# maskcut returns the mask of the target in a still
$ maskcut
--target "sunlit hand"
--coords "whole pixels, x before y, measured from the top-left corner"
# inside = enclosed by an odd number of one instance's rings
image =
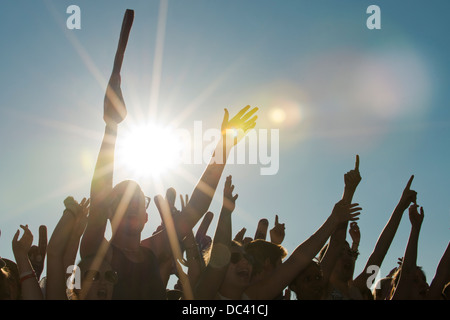
[[[250,107],[251,106],[247,106],[242,109],[231,119],[229,119],[229,111],[225,108],[225,112],[223,121],[221,127],[222,136],[223,136],[226,142],[226,147],[232,147],[238,143],[247,133],[250,130],[255,127],[256,123],[257,115],[253,116],[259,109],[256,107],[249,111]]]
[[[271,242],[277,244],[281,244],[283,241],[285,237],[285,224],[280,224],[278,219],[278,215],[276,215],[275,218],[275,223],[274,227],[270,230],[270,234]]]

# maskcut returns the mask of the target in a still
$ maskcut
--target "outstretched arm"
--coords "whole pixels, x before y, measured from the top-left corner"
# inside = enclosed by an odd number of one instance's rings
[[[112,73],[107,86],[104,101],[104,111],[103,118],[106,125],[101,147],[98,156],[91,185],[90,198],[91,203],[90,213],[87,226],[81,243],[80,250],[81,258],[96,253],[101,245],[104,241],[104,234],[106,227],[108,214],[107,209],[106,199],[112,189],[113,185],[114,154],[117,135],[118,124],[125,119],[127,112],[121,89],[121,77],[120,72],[122,64],[124,52],[127,44],[129,34],[134,18],[134,10],[126,10],[124,17],[121,32],[114,62]]]
[[[339,225],[330,237],[329,245],[323,258],[322,257],[321,265],[325,284],[327,284],[330,278],[337,260],[345,242],[348,225],[348,221],[345,221]],[[361,181],[361,177],[359,169],[360,160],[358,155],[356,155],[355,165],[354,169],[344,174],[344,192],[341,201],[345,204],[349,204],[351,203],[357,187]]]
[[[272,275],[268,278],[260,281],[250,286],[245,292],[251,299],[262,300],[272,299],[291,283],[298,274],[300,272],[311,263],[312,260],[325,243],[328,238],[337,227],[340,224],[347,221],[357,221],[361,208],[356,204],[345,204],[340,201],[334,207],[331,214],[321,227],[310,237],[296,248],[288,259],[275,269]]]
[[[32,245],[33,240],[33,236],[27,225],[26,226],[20,225],[24,232],[20,240],[18,239],[20,231],[18,229],[13,238],[12,247],[16,262],[20,278],[20,283],[21,287],[22,297],[25,300],[43,300],[43,295],[41,290],[34,270],[28,257],[28,253]]]
[[[51,236],[48,246],[47,252],[47,272],[46,295],[46,300],[67,300],[66,289],[66,284],[68,267],[74,264],[76,257],[75,245],[77,248],[80,238],[80,234],[76,232],[85,225],[86,212],[89,201],[84,198],[80,204],[71,197],[67,197],[64,201],[65,209]],[[78,238],[74,237],[78,234]]]
[[[419,205],[415,204],[412,204],[409,209],[409,214],[411,225],[411,230],[404,256],[403,262],[401,267],[400,276],[397,286],[393,295],[392,300],[404,300],[409,299],[411,292],[411,285],[413,281],[413,278],[417,264],[417,260],[418,242],[420,230],[423,221],[424,215],[423,207],[420,208],[420,214],[417,209]]]
[[[219,218],[211,250],[210,260],[195,289],[195,298],[200,300],[213,299],[218,291],[225,277],[230,257],[230,248],[232,236],[232,230],[231,215],[234,210],[236,200],[239,195],[233,195],[234,186],[232,183],[231,176],[228,176],[225,183],[223,204]]]
[[[361,290],[367,290],[367,281],[371,273],[367,271],[370,266],[376,266],[380,267],[397,231],[399,225],[404,211],[408,208],[411,203],[416,203],[417,191],[411,190],[411,186],[414,176],[413,174],[409,180],[396,207],[392,213],[390,218],[379,237],[373,251],[368,259],[363,271],[357,277],[354,284]]]
[[[219,181],[221,177],[226,164],[227,159],[233,147],[246,135],[248,131],[255,127],[257,116],[253,116],[259,108],[254,108],[250,110],[250,106],[247,106],[242,109],[231,119],[229,119],[229,114],[226,108],[225,113],[221,128],[222,136],[207,167],[196,186],[185,209],[176,223],[178,232],[181,237],[194,227],[199,220],[207,211],[210,205]]]
[[[176,215],[173,220],[174,224],[179,240],[182,240],[192,229],[207,211],[210,205],[219,181],[223,172],[228,157],[232,149],[246,134],[250,130],[255,127],[257,116],[253,116],[259,108],[254,108],[249,111],[250,105],[241,109],[230,121],[227,109],[225,109],[225,114],[221,128],[222,135],[220,140],[208,165],[194,189],[189,201],[179,215]],[[143,240],[142,245],[157,251],[157,247],[154,243],[162,243],[167,236],[165,229],[163,231]],[[163,240],[157,239],[163,237]]]

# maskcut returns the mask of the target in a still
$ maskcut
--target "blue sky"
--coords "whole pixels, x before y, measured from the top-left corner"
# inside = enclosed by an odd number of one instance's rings
[[[50,234],[62,213],[64,197],[71,195],[80,200],[89,195],[89,186],[104,127],[102,117],[105,86],[110,74],[124,12],[129,8],[136,13],[122,69],[122,87],[128,110],[128,117],[120,126],[119,136],[145,117],[152,102],[157,112],[151,118],[163,127],[174,122],[180,128],[192,130],[195,121],[202,121],[203,128],[219,128],[225,107],[234,113],[247,104],[259,107],[257,129],[279,130],[279,171],[273,175],[260,175],[260,164],[227,165],[210,210],[219,215],[224,177],[231,174],[239,197],[233,220],[233,232],[245,227],[253,237],[259,218],[268,218],[271,228],[276,213],[286,225],[285,246],[289,252],[308,237],[323,223],[343,193],[343,174],[353,168],[356,153],[360,155],[362,181],[353,199],[364,208],[359,223],[362,236],[356,274],[360,273],[411,174],[416,175],[411,187],[418,192],[418,203],[424,207],[425,217],[419,241],[418,265],[423,266],[430,282],[449,240],[449,211],[447,202],[450,186],[448,139],[450,135],[449,82],[449,24],[446,14],[450,8],[447,1],[376,1],[180,1],[47,1],[2,2],[0,34],[2,40],[0,90],[2,99],[0,110],[0,144],[2,152],[0,171],[0,255],[12,259],[11,240],[20,224],[28,224],[36,239],[39,225],[47,225]],[[170,186],[183,194],[190,194],[205,165],[184,164],[180,169],[189,174],[180,175],[177,170],[165,172],[157,183],[148,177],[137,177],[125,168],[116,170],[115,182],[128,178],[137,179],[150,197]],[[388,272],[404,252],[410,229],[409,219],[406,213],[381,269],[382,275]],[[81,30],[70,30],[66,27],[67,7],[74,4],[81,8]],[[381,30],[368,30],[366,8],[373,3],[381,8]],[[150,235],[159,223],[159,216],[153,204],[144,236]],[[282,122],[274,122],[271,117],[275,109],[282,112]],[[213,235],[217,218],[208,231]]]

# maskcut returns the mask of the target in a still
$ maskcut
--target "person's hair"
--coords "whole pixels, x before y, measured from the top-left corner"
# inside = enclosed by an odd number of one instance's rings
[[[7,287],[13,282],[17,288],[17,296],[13,297],[8,297],[12,299],[17,300],[21,298],[21,288],[19,280],[19,274],[18,269],[16,263],[10,260],[6,259],[1,259],[0,263],[2,266],[0,269],[0,295],[3,297],[11,291]]]
[[[442,291],[442,298],[445,300],[450,300],[450,282],[448,282],[444,287]]]
[[[252,241],[245,245],[245,249],[246,253],[252,257],[254,261],[253,268],[254,274],[258,274],[263,270],[265,262],[268,258],[272,266],[276,266],[277,261],[284,259],[287,255],[287,250],[280,245],[261,239],[257,239]]]
[[[391,298],[394,293],[399,281],[403,265],[400,265],[393,274],[392,276],[392,280],[391,285],[392,287],[390,295]],[[421,266],[416,266],[415,268],[421,272],[425,278],[426,280],[426,275]]]
[[[390,277],[385,277],[380,279],[379,279],[372,290],[372,295],[374,300],[376,300],[379,298],[384,298],[381,296],[383,293],[383,292],[387,287],[392,285],[392,278]],[[388,295],[390,294],[390,290],[387,294]],[[383,297],[386,298],[388,297]]]

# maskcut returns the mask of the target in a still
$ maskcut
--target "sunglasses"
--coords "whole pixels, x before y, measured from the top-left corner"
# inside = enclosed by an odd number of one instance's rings
[[[101,275],[99,271],[91,270],[89,270],[84,273],[84,279],[88,281],[93,282],[99,281],[102,277],[108,282],[115,285],[116,284],[118,280],[118,276],[116,272],[111,270],[107,271],[102,275]]]
[[[121,198],[120,197],[116,197],[111,203],[112,207],[117,208],[121,200]],[[147,196],[144,196],[145,204],[145,209],[148,209],[149,206],[151,201],[151,198]]]
[[[254,264],[254,260],[253,257],[247,254],[243,254],[239,252],[235,252],[231,253],[230,261],[232,264],[236,264],[243,259],[246,259],[250,264]]]

